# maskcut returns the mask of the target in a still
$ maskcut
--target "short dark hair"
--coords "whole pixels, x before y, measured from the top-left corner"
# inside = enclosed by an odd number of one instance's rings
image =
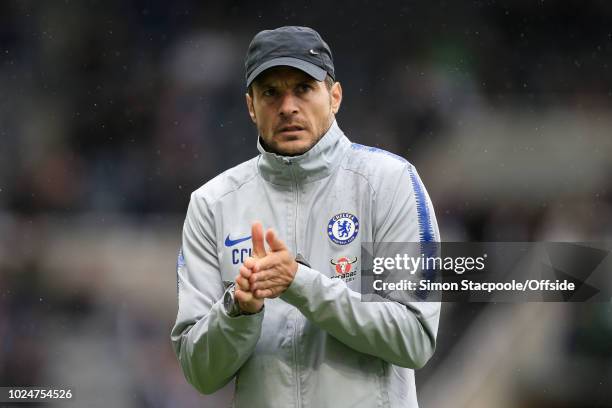
[[[324,80],[325,85],[328,91],[330,91],[334,83],[336,82],[330,75],[326,75],[325,79]],[[252,99],[253,95],[253,91],[252,86],[253,88],[253,83],[257,81],[257,79],[255,79],[249,86],[247,89],[247,92]]]

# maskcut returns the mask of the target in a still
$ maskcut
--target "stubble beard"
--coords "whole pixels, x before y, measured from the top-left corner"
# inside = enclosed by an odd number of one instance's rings
[[[331,109],[331,103],[330,104],[330,112],[327,123],[323,130],[319,131],[319,133],[312,143],[304,150],[300,150],[296,152],[285,152],[280,149],[278,143],[268,144],[262,136],[261,137],[262,133],[261,129],[258,129],[258,136],[260,140],[262,145],[266,151],[277,154],[282,156],[291,157],[298,156],[304,154],[314,147],[323,137],[329,130],[334,121],[335,117]],[[329,101],[331,102],[331,96]]]

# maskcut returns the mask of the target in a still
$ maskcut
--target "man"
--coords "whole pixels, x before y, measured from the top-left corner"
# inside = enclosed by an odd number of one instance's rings
[[[342,99],[342,86],[336,81],[331,51],[316,31],[305,27],[283,27],[258,33],[251,42],[246,58],[247,109],[259,132],[258,145],[260,155],[217,176],[192,194],[183,231],[183,242],[178,261],[178,316],[170,338],[186,379],[202,393],[212,393],[236,378],[235,407],[417,407],[413,369],[422,367],[434,352],[441,304],[432,302],[362,302],[360,292],[361,242],[422,242],[439,240],[437,225],[429,198],[413,166],[404,159],[381,150],[350,143],[335,121]]]

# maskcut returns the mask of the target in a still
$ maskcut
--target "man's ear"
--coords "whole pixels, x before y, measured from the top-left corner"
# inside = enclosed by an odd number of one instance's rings
[[[342,88],[340,83],[339,82],[335,82],[332,86],[331,91],[330,89],[331,97],[331,105],[332,111],[334,115],[338,113],[342,100]]]
[[[247,108],[252,121],[256,124],[256,118],[253,103],[253,98],[247,93],[245,94],[246,100]]]

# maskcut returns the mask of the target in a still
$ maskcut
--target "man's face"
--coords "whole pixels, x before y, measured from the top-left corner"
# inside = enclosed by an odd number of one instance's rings
[[[259,132],[268,150],[282,155],[291,156],[303,154],[316,144],[329,128],[339,108],[342,97],[342,91],[339,83],[335,83],[329,91],[324,82],[319,82],[302,71],[291,67],[282,66],[268,69],[258,76],[252,84],[252,98],[248,93],[246,96],[249,113]]]

